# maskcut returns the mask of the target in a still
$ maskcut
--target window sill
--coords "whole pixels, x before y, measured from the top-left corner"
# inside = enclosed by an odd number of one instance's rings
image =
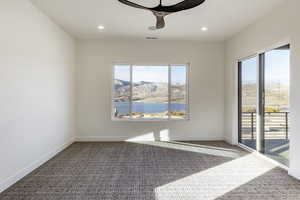
[[[111,120],[115,122],[163,122],[178,121],[190,121],[190,119],[189,118],[179,119],[160,119],[154,118],[150,119],[152,118],[146,119],[122,119],[114,118],[114,116]]]

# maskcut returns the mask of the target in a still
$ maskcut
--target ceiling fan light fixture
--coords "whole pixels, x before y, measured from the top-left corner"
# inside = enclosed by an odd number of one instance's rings
[[[159,30],[155,27],[157,26],[150,26],[148,29],[151,31]]]

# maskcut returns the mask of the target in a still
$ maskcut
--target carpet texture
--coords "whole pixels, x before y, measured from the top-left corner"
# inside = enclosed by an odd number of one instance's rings
[[[165,142],[123,143],[75,143],[5,191],[0,194],[0,199],[28,199],[63,200],[67,199],[78,200],[84,199],[115,200],[245,200],[300,200],[300,182],[288,176],[287,172],[253,154],[247,153],[240,149],[222,142]]]

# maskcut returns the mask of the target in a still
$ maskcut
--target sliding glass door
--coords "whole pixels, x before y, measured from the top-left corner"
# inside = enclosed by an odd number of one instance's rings
[[[262,53],[257,56],[239,62],[239,143],[260,152],[285,165],[288,165],[289,143],[289,65],[290,45],[286,45],[267,52]]]

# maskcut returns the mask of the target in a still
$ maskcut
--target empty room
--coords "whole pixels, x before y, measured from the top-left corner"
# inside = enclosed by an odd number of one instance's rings
[[[300,0],[0,0],[0,199],[9,200],[300,200]]]

